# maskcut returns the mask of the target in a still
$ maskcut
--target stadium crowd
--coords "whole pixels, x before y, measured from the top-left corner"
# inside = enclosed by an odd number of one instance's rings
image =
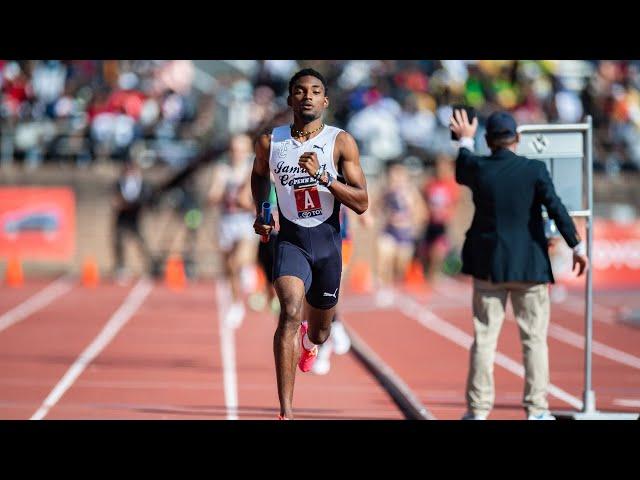
[[[306,65],[322,72],[329,81],[331,105],[327,122],[350,130],[360,144],[365,169],[376,174],[385,162],[410,157],[431,165],[438,154],[452,152],[448,127],[451,105],[463,103],[475,107],[479,113],[481,136],[488,113],[499,108],[511,111],[518,123],[568,123],[581,121],[587,113],[593,115],[595,144],[594,155],[595,169],[613,175],[623,170],[640,170],[640,61],[582,61],[346,60],[313,61],[279,60],[220,61],[231,68],[214,80],[216,88],[205,92],[194,87],[198,61],[182,60],[63,60],[24,61],[0,60],[0,120],[2,124],[2,159],[16,158],[33,167],[46,160],[71,158],[81,165],[100,158],[124,159],[133,152],[180,167],[214,136],[242,133],[255,127],[275,112],[286,107],[287,82],[293,72]]]

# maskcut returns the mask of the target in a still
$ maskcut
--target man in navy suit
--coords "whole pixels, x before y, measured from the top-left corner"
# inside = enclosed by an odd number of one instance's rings
[[[465,110],[455,110],[450,127],[461,143],[456,165],[456,182],[471,188],[475,209],[472,225],[467,232],[462,252],[463,272],[473,276],[473,308],[474,340],[470,353],[470,365],[466,388],[467,412],[462,419],[486,419],[494,404],[493,365],[498,337],[504,319],[507,298],[510,293],[523,347],[525,379],[523,404],[529,419],[553,420],[548,410],[547,393],[549,378],[547,335],[550,308],[548,284],[554,281],[547,248],[542,211],[543,205],[568,245],[573,249],[573,267],[579,266],[578,276],[582,275],[588,265],[585,248],[565,207],[556,193],[545,163],[517,155],[515,151],[520,138],[515,120],[506,112],[495,112],[487,119],[485,139],[492,153],[488,156],[473,155],[477,118],[470,123]]]

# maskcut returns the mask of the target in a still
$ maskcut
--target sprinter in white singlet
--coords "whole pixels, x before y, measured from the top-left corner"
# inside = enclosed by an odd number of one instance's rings
[[[368,207],[368,197],[365,177],[360,165],[358,148],[353,137],[343,130],[323,124],[322,116],[329,104],[326,82],[321,74],[312,69],[304,69],[294,75],[289,84],[288,105],[293,109],[294,123],[274,128],[271,133],[261,135],[256,142],[256,151],[251,180],[252,192],[257,211],[261,211],[261,203],[267,200],[270,186],[270,172],[274,176],[277,194],[280,230],[277,239],[273,270],[274,286],[281,305],[281,311],[274,339],[274,351],[280,408],[279,419],[291,419],[296,357],[300,369],[304,372],[310,371],[317,354],[318,348],[329,336],[339,294],[342,262],[339,213],[341,203],[361,215]],[[254,231],[260,235],[268,235],[275,223],[267,226],[259,215],[254,224]],[[308,313],[308,322],[302,323],[302,311]]]

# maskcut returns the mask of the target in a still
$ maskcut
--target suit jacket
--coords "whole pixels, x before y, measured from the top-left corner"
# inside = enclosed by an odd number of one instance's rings
[[[477,278],[497,283],[514,281],[547,283],[554,282],[545,234],[541,206],[545,206],[550,218],[554,220],[559,231],[569,246],[573,248],[580,241],[573,222],[557,194],[545,164],[516,154],[507,149],[500,149],[490,156],[476,156],[469,149],[461,148],[456,161],[456,181],[472,189],[475,212],[471,226],[467,232],[462,252],[463,272]]]

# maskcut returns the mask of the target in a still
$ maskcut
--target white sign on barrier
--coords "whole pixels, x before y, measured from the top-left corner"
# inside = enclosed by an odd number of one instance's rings
[[[579,131],[537,131],[533,128],[544,129],[544,125],[530,125],[521,127],[521,139],[517,149],[517,153],[531,159],[542,160],[548,169],[557,193],[571,215],[588,210],[585,195],[584,169],[585,159],[584,136],[585,132]]]

